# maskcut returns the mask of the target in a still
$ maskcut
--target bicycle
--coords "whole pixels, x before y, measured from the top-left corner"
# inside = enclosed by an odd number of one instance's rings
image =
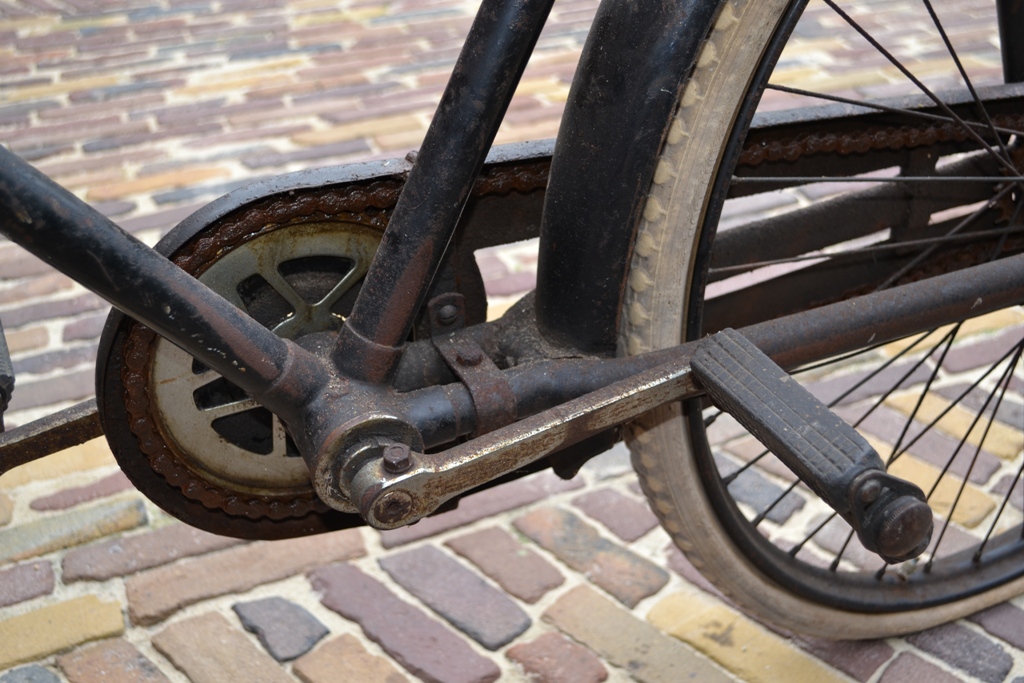
[[[127,474],[150,498],[188,523],[243,536],[282,537],[370,521],[380,527],[413,521],[446,498],[539,461],[567,474],[618,435],[608,430],[653,404],[699,392],[686,370],[692,347],[671,348],[728,325],[740,327],[785,368],[808,364],[971,315],[1020,304],[1017,86],[983,92],[990,119],[960,126],[974,99],[902,102],[902,108],[932,118],[916,128],[889,110],[805,114],[796,136],[769,120],[746,133],[767,78],[805,3],[698,2],[638,10],[607,4],[598,15],[567,111],[548,181],[543,151],[532,147],[492,166],[477,185],[479,194],[547,187],[538,292],[498,324],[484,325],[466,250],[444,251],[501,114],[549,5],[535,2],[496,8],[513,27],[492,41],[483,27],[466,50],[509,47],[500,68],[457,71],[456,85],[487,94],[483,115],[455,117],[424,144],[401,194],[394,175],[355,177],[327,170],[271,183],[219,200],[183,223],[157,249],[256,318],[240,315],[146,252],[111,233],[99,239],[87,229],[104,223],[86,214],[79,227],[14,182],[50,189],[27,173],[4,180],[11,238],[29,241],[40,226],[53,225],[121,273],[37,245],[36,252],[198,356],[195,362],[144,326],[114,312],[104,335],[98,378],[102,427]],[[781,525],[768,531],[783,550],[759,534],[775,505],[751,512],[729,492],[736,473],[720,471],[703,433],[704,406],[696,399],[642,417],[628,429],[641,482],[670,535],[740,604],[785,626],[821,635],[867,637],[919,629],[978,609],[1021,591],[1020,547],[1009,497],[1022,476],[1018,469],[991,526],[1005,514],[1012,525],[995,540],[920,563],[862,570],[808,538],[794,544]],[[841,162],[850,176],[900,166],[904,178],[835,200],[823,210],[841,234],[820,238],[805,229],[814,212],[755,226],[772,236],[754,241],[752,229],[725,233],[711,254],[714,226],[728,194],[808,184]],[[884,235],[866,249],[846,250],[788,279],[816,282],[833,266],[849,272],[829,292],[779,284],[705,303],[704,282],[809,255],[864,233],[834,217],[866,199],[891,201]],[[218,459],[188,439],[208,428],[193,413],[205,409],[246,416],[223,424],[217,433],[235,449]],[[941,301],[936,291],[904,284],[924,273],[962,267],[977,268],[963,288]],[[847,300],[853,290],[890,283],[913,292],[923,312],[881,308],[880,297]],[[984,209],[967,225],[928,222],[932,213],[981,201]],[[963,229],[972,231],[968,265],[953,263],[935,244],[959,246]],[[1018,345],[986,405],[1003,401],[1021,352]],[[447,483],[411,485],[428,467],[456,472]],[[254,480],[253,455],[275,455],[275,471]],[[594,441],[545,461],[531,459],[586,436]],[[802,311],[823,302],[815,338],[796,326],[815,319]],[[323,382],[321,365],[309,356],[328,357],[342,372]],[[1009,3],[1002,3],[1005,36],[1020,30]],[[929,174],[957,194],[913,187]],[[851,302],[873,302],[866,321],[853,322]],[[265,334],[268,327],[303,344],[304,353]],[[427,215],[392,205],[399,195],[407,207],[434,202]],[[340,420],[329,407],[349,401],[352,420]],[[247,396],[253,396],[288,423],[259,412]],[[373,252],[385,255],[371,275],[362,277]],[[1020,73],[1020,59],[1007,50],[1007,73]],[[951,157],[941,168],[914,150]],[[384,223],[403,225],[377,247]],[[939,375],[938,362],[924,386],[923,397]],[[459,112],[454,89],[442,105]],[[732,306],[742,296],[753,302],[741,313]],[[573,179],[581,167],[592,171],[585,183]],[[786,314],[803,315],[774,324],[762,322]],[[618,350],[636,360],[607,361]]]

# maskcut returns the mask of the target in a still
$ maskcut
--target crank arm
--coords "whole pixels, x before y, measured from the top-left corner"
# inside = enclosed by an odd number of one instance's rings
[[[376,528],[388,529],[410,524],[431,513],[445,502],[480,485],[532,463],[556,451],[630,420],[664,403],[702,394],[691,374],[690,359],[699,342],[691,342],[674,348],[674,357],[665,363],[437,454],[410,453],[407,449],[398,463],[387,456],[368,460],[353,477],[350,487],[353,500],[368,523]],[[398,467],[405,470],[399,473],[387,470]]]

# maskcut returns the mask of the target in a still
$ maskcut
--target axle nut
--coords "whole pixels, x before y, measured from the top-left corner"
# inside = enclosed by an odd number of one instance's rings
[[[395,490],[386,493],[373,504],[373,519],[383,527],[389,528],[400,525],[410,514],[413,509],[413,498],[409,493],[399,490]]]

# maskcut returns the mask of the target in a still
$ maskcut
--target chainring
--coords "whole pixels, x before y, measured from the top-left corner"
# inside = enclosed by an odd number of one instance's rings
[[[315,533],[362,524],[360,517],[332,511],[315,496],[306,467],[279,420],[232,385],[147,328],[116,311],[109,317],[103,334],[97,370],[97,391],[105,432],[116,459],[137,488],[166,511],[192,525],[215,533],[250,538],[281,538]],[[399,182],[379,181],[368,186],[299,191],[250,202],[226,215],[207,222],[187,220],[158,244],[155,249],[279,335],[303,343],[329,344],[351,307],[379,241],[400,187]]]

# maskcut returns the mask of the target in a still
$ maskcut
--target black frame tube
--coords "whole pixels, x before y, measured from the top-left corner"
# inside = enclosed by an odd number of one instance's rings
[[[1002,58],[1005,82],[1010,83],[1024,82],[1024,0],[996,0]]]
[[[193,355],[287,421],[296,419],[302,403],[323,384],[319,363],[300,347],[280,338],[221,297],[8,150],[0,146],[0,232],[35,255]]]
[[[554,0],[483,0],[457,62],[350,316],[346,321],[334,353],[335,364],[347,376],[379,384],[390,377],[400,357],[399,347],[404,344],[450,241],[467,200]]]

